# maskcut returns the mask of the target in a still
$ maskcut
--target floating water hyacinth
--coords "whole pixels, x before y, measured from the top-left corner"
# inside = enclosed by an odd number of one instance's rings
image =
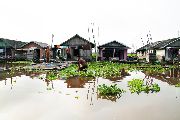
[[[100,95],[120,95],[126,91],[117,87],[117,84],[112,85],[108,86],[104,84],[103,85],[99,85],[98,87],[98,91]]]
[[[49,80],[54,80],[58,79],[58,75],[52,72],[50,72],[46,75],[46,79]]]
[[[120,72],[122,68],[125,68],[123,67],[128,65],[124,65],[122,64],[120,65],[119,63],[105,62],[93,62],[88,64],[88,68],[86,72],[82,71],[77,72],[78,67],[79,66],[75,65],[74,64],[63,70],[61,70],[59,74],[62,76],[67,78],[76,76],[89,77],[101,77],[105,78],[110,77],[117,77],[121,76],[121,73]]]
[[[132,81],[128,81],[128,85],[129,89],[131,92],[132,93],[137,93],[138,94],[144,91],[145,93],[154,92],[159,92],[160,90],[160,88],[158,84],[154,83],[155,84],[145,85],[143,80],[139,79],[132,79]]]
[[[176,87],[180,87],[180,83],[179,83],[174,86]]]

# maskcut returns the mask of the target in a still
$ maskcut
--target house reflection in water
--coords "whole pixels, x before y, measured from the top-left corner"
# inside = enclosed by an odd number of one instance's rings
[[[171,77],[178,78],[180,78],[180,69],[178,68],[174,69],[172,69],[166,73]]]
[[[64,82],[67,83],[67,88],[84,88],[84,85],[90,81],[94,80],[92,79],[94,78],[80,77],[72,77],[68,79]]]
[[[46,82],[47,90],[51,90],[55,88],[54,87],[53,80],[49,80],[45,79],[44,81]]]
[[[168,71],[163,72],[165,73],[153,73],[149,74],[148,72],[144,72],[145,75],[149,77],[153,77],[153,78],[166,82],[170,85],[175,85],[179,83],[180,81],[180,72],[179,68],[173,68]]]

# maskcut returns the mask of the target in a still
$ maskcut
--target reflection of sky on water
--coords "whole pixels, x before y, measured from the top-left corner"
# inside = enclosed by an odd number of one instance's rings
[[[145,78],[145,74],[141,72],[130,72],[130,75],[124,77],[116,82],[116,80],[112,80],[100,78],[89,79],[83,78],[71,78],[68,80],[57,80],[51,81],[41,80],[37,78],[38,74],[31,72],[31,76],[30,73],[26,75],[21,75],[3,80],[0,81],[0,119],[5,120],[47,120],[51,119],[56,120],[62,119],[71,120],[93,120],[99,119],[108,120],[112,119],[116,120],[123,119],[130,120],[134,119],[143,120],[180,120],[180,88],[177,88],[170,84],[173,82],[168,82],[152,77],[154,83],[158,83],[162,90],[158,93],[149,93],[151,94],[142,93],[138,95],[136,94],[131,94],[128,90],[126,82],[134,78],[144,79],[144,77],[146,81],[149,78]],[[97,86],[102,84],[116,84],[127,91],[126,93],[123,93],[121,97],[117,99],[109,99],[109,100],[100,98],[97,94]],[[173,80],[177,82],[177,78]]]

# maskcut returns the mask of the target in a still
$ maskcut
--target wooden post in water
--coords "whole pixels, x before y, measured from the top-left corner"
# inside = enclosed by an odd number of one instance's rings
[[[180,50],[179,48],[178,55],[178,75],[180,78]]]
[[[49,63],[49,50],[50,52],[49,45],[46,50],[46,63]]]

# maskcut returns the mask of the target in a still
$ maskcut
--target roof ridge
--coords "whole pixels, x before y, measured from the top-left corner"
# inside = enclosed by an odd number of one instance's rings
[[[131,48],[126,45],[116,40],[114,40],[109,42],[108,42],[98,46],[99,47],[109,44],[114,42],[118,42],[117,43],[122,45],[128,48]]]
[[[179,40],[179,36],[178,38],[168,39],[169,40],[174,40],[168,43],[162,47],[160,48],[163,48],[169,45],[170,44],[174,43],[175,41]]]
[[[136,51],[139,50],[144,49],[146,47],[150,47],[147,49],[153,48],[154,49],[163,48],[169,45],[170,44],[171,44],[176,41],[179,40],[180,40],[180,37],[176,38],[175,38],[164,40],[153,42],[154,43],[150,46],[147,46],[151,44],[147,44],[143,46],[136,50]],[[167,43],[166,44],[166,42],[167,42]],[[157,43],[157,44],[156,45],[156,43]]]
[[[75,34],[75,35],[71,37],[65,41],[61,43],[60,44],[60,45],[64,44],[74,38],[77,37],[81,38],[83,40],[87,41],[89,43],[94,45],[95,44],[90,41],[84,38],[78,34]]]
[[[49,46],[49,44],[41,42],[35,41],[32,41],[28,42],[20,47],[23,47],[28,44],[32,42],[40,46],[40,47],[44,47],[42,48]],[[43,46],[44,44],[46,46]],[[41,45],[42,43],[43,45]]]

